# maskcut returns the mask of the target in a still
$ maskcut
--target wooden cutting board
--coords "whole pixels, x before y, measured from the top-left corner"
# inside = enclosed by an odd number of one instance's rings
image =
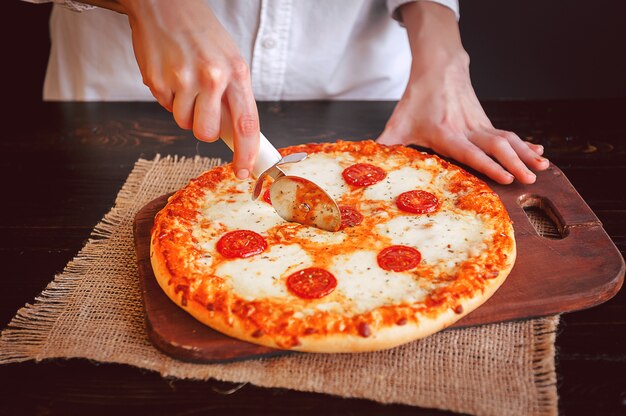
[[[518,253],[514,268],[502,287],[483,305],[456,323],[453,327],[461,327],[563,313],[587,308],[600,304],[615,295],[623,283],[625,269],[624,260],[596,217],[562,172],[552,164],[548,170],[538,173],[537,184],[529,185],[516,184],[504,186],[487,181],[499,195],[513,220]],[[152,271],[149,254],[150,232],[155,214],[166,204],[169,195],[164,195],[150,202],[135,215],[134,236],[148,334],[154,345],[167,354],[181,360],[196,362],[221,362],[282,354],[286,352],[237,340],[217,332],[197,321],[171,301],[160,288]],[[536,228],[532,223],[548,225]],[[542,214],[529,216],[528,211]]]

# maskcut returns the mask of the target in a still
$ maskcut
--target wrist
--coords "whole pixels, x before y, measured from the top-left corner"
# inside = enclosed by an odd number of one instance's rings
[[[470,57],[463,48],[451,50],[443,50],[439,49],[431,52],[418,55],[414,55],[411,65],[411,75],[414,79],[417,76],[424,76],[430,74],[450,75],[469,76],[469,71]]]

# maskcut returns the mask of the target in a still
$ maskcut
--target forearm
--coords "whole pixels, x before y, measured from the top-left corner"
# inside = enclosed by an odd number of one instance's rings
[[[413,59],[413,72],[420,72],[432,68],[439,68],[443,65],[458,64],[465,67],[469,67],[469,58],[462,45],[458,24],[453,11],[446,7],[430,1],[418,1],[404,4],[399,11],[407,31]]]

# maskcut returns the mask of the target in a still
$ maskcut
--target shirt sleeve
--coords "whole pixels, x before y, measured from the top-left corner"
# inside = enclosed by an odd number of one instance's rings
[[[416,0],[386,0],[388,10],[392,18],[397,21],[403,26],[402,18],[399,12],[399,7],[405,4]],[[458,0],[417,0],[418,1],[429,1],[440,4],[449,8],[454,12],[458,22],[460,17],[459,6]]]
[[[41,4],[46,3],[51,3],[51,2],[76,12],[80,12],[94,9],[96,6],[86,4],[79,1],[69,0],[22,0],[31,3]]]

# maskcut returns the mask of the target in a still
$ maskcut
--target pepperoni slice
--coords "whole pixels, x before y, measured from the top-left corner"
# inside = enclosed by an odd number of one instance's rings
[[[270,196],[270,189],[268,188],[263,194],[262,199],[263,197],[263,201],[267,202],[268,204],[272,205],[271,199]]]
[[[321,298],[331,293],[337,285],[337,280],[332,274],[324,269],[318,268],[306,268],[290,275],[287,279],[287,288],[295,295],[304,299],[316,299]]]
[[[363,215],[358,211],[354,208],[350,206],[339,206],[341,217],[341,224],[340,229],[343,229],[347,227],[352,227],[357,225],[361,223],[363,219]]]
[[[367,186],[372,185],[382,180],[386,177],[386,172],[379,167],[365,163],[357,163],[345,169],[342,173],[344,180],[351,185],[364,187]]]
[[[261,235],[249,230],[237,230],[226,233],[222,236],[217,243],[216,247],[219,253],[228,258],[247,258],[262,252],[267,248],[267,244],[265,240]]]
[[[399,272],[411,269],[417,266],[421,260],[421,255],[419,251],[411,247],[402,245],[393,245],[395,246],[390,246],[382,250],[377,257],[377,261],[380,267],[385,270]]]
[[[426,191],[420,190],[415,190],[401,193],[396,199],[396,205],[400,210],[412,213],[420,214],[431,213],[437,210],[440,204],[436,196]]]

